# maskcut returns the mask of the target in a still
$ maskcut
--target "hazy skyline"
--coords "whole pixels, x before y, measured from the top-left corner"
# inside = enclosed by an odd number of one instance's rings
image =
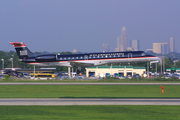
[[[117,48],[115,48],[115,52],[123,51],[127,50],[128,46],[128,44],[126,43],[128,43],[126,29],[124,25],[121,31],[121,33],[119,37],[117,37]]]
[[[0,50],[6,51],[15,50],[8,42],[24,42],[32,52],[39,51],[39,52],[46,51],[51,52],[72,51],[75,49],[82,52],[98,52],[102,51],[102,44],[107,42],[110,46],[111,51],[114,51],[117,46],[117,38],[121,33],[122,26],[125,26],[127,31],[128,46],[130,46],[130,40],[136,39],[140,41],[140,50],[152,49],[152,43],[159,43],[168,42],[171,36],[174,38],[176,51],[180,53],[180,49],[178,46],[180,43],[180,37],[179,33],[180,25],[179,23],[180,19],[179,8],[180,1],[178,0],[104,0],[7,0],[0,0]]]

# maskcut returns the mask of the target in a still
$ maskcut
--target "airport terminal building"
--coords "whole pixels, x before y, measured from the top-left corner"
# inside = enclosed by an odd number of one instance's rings
[[[104,77],[111,76],[116,77],[117,75],[121,76],[125,76],[137,74],[142,75],[146,70],[146,68],[145,67],[141,67],[125,66],[97,66],[93,67],[87,67],[86,70],[86,77],[92,77],[90,76],[99,77]]]

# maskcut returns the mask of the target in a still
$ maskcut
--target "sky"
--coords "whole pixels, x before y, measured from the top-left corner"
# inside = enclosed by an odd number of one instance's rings
[[[113,52],[117,46],[117,37],[121,34],[121,30],[125,25],[127,32],[128,46],[130,46],[130,41],[135,39],[140,41],[140,50],[152,49],[152,43],[168,42],[170,37],[174,37],[175,43],[176,51],[180,52],[180,33],[180,0],[0,0],[0,50],[7,51],[14,50],[13,46],[7,43],[12,42],[24,42],[27,47],[33,52],[44,52],[42,51],[53,52],[72,51],[75,49],[82,52],[98,52],[102,51],[102,44],[108,42],[111,50]]]

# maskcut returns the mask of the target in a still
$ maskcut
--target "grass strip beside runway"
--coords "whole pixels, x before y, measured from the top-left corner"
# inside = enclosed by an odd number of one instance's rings
[[[104,120],[121,120],[119,119],[129,120],[176,120],[180,119],[180,115],[179,112],[180,106],[135,106],[124,105],[120,106],[0,106],[0,113],[1,119],[6,120],[4,119],[11,120],[17,120],[15,119],[22,120],[27,120],[31,119],[38,120],[46,120],[50,119],[52,120],[57,119],[70,120],[68,119],[83,120],[93,120],[91,119],[99,120],[103,119]]]
[[[1,85],[0,88],[0,98],[180,98],[180,86],[172,85],[164,85],[164,91],[166,92],[161,95],[160,94],[160,86],[158,85],[135,85],[137,86],[131,85],[90,85],[92,86],[86,85]]]

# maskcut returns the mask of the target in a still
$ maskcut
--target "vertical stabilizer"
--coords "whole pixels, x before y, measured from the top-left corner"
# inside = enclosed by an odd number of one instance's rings
[[[9,44],[11,44],[15,47],[17,54],[19,57],[19,59],[24,59],[28,57],[32,57],[36,55],[30,51],[25,45],[23,42],[9,42]]]

